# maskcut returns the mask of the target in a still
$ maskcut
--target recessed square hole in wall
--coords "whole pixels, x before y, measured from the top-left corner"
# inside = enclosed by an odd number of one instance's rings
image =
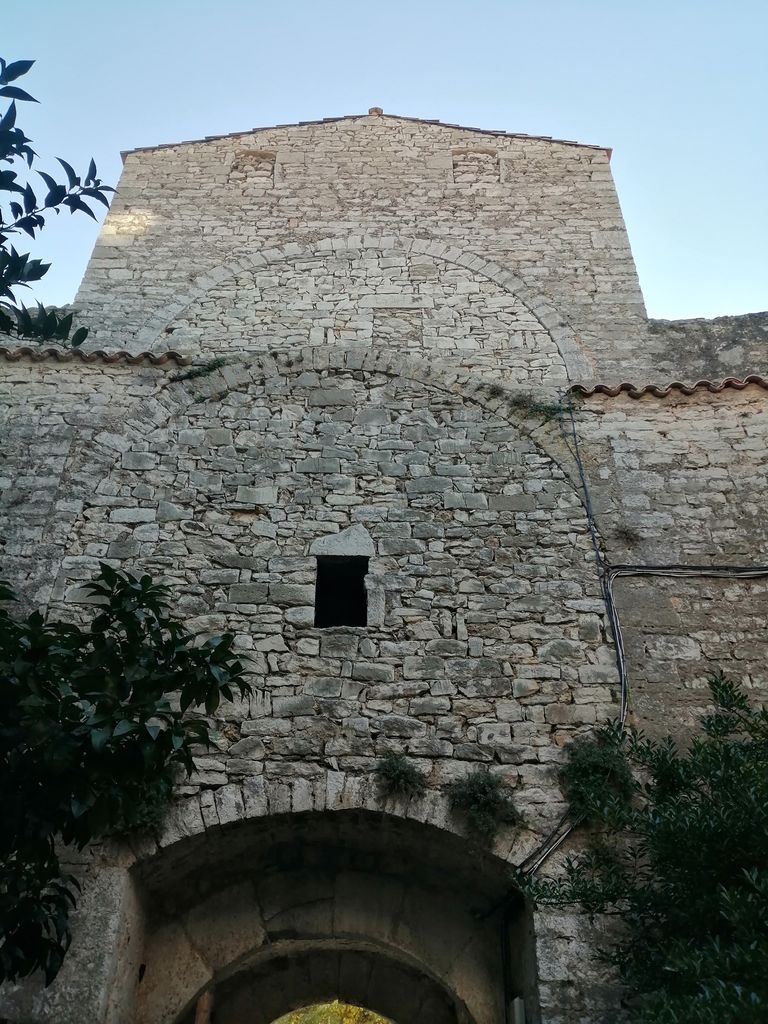
[[[373,324],[373,342],[399,348],[417,348],[423,344],[423,315],[421,309],[388,309],[374,311]]]
[[[500,183],[500,171],[498,154],[494,149],[480,147],[476,149],[456,149],[452,151],[453,179],[455,184],[485,184]]]
[[[272,188],[274,183],[275,153],[270,151],[244,149],[237,152],[229,172],[229,182],[239,184],[244,188]]]
[[[314,623],[316,627],[325,628],[340,626],[367,626],[367,602],[365,584],[369,561],[368,557],[348,556],[318,556],[315,598],[315,616]]]

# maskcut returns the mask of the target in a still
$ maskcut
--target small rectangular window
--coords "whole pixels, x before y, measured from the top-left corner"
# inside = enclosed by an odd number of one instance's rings
[[[353,556],[317,556],[317,575],[315,597],[315,626],[322,628],[341,626],[367,626],[367,606],[365,586],[365,577],[368,571],[369,558]]]

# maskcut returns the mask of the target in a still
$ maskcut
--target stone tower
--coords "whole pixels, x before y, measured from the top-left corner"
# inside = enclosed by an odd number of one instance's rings
[[[295,1006],[339,997],[383,1013],[399,1024],[558,1024],[618,1020],[618,994],[591,958],[593,932],[579,915],[533,913],[516,894],[511,866],[551,871],[574,845],[557,776],[566,744],[598,723],[629,714],[651,732],[695,728],[710,671],[721,666],[759,690],[768,684],[758,641],[766,611],[765,437],[765,316],[671,323],[648,321],[604,148],[392,116],[370,113],[132,151],[76,301],[94,339],[88,352],[0,349],[7,443],[0,469],[9,499],[0,511],[7,573],[26,599],[64,617],[82,614],[83,585],[104,561],[167,581],[190,629],[234,632],[253,669],[254,697],[219,709],[213,748],[200,756],[159,835],[87,852],[76,940],[60,979],[48,991],[25,985],[0,996],[0,1009],[10,1021],[183,1024],[213,1001],[215,1024],[268,1024]],[[480,847],[447,805],[446,784],[481,768],[511,784],[524,825],[500,830],[492,850]],[[372,771],[388,751],[403,752],[428,775],[427,796],[409,801],[381,799]]]

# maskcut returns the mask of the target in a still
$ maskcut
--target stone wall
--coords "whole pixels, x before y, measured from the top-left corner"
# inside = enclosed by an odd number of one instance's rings
[[[163,371],[144,361],[140,366],[98,361],[85,363],[77,358],[60,361],[5,360],[0,353],[0,430],[3,438],[0,453],[0,549],[5,570],[26,602],[47,604],[64,553],[71,524],[83,507],[83,494],[89,490],[91,476],[103,471],[104,455],[90,446],[94,436],[106,430],[119,430],[129,411],[158,388],[178,368],[172,360]]]
[[[202,829],[206,835],[258,813],[320,814],[337,807],[384,810],[371,773],[386,750],[405,750],[428,775],[429,797],[411,813],[444,831],[462,835],[462,822],[448,811],[445,784],[484,765],[513,785],[526,825],[520,830],[502,829],[494,851],[501,861],[520,862],[556,824],[564,808],[555,773],[569,737],[616,713],[616,680],[582,504],[563,467],[558,426],[467,373],[379,352],[316,346],[288,354],[252,356],[183,381],[187,368],[81,361],[33,363],[5,362],[8,420],[20,442],[7,450],[6,565],[30,602],[48,598],[51,614],[76,620],[90,615],[81,587],[104,559],[115,567],[148,572],[173,586],[176,610],[193,630],[234,630],[257,689],[250,702],[223,705],[213,722],[215,746],[196,757],[197,773],[177,790],[186,807],[168,821],[166,844]],[[368,628],[322,629],[313,627],[315,544],[353,528],[371,544]],[[66,429],[67,445],[30,464],[33,439],[40,450]],[[29,492],[33,534],[13,495]],[[474,1019],[492,1024],[498,1010],[473,1010]],[[529,1002],[538,987],[528,981]]]
[[[676,321],[650,320],[646,343],[655,373],[655,380],[683,379],[690,383],[703,378],[742,377],[751,373],[765,374],[768,369],[768,312],[757,312],[738,316],[723,316],[711,320],[693,319]]]
[[[631,358],[645,324],[643,306],[605,149],[460,129],[376,114],[331,122],[273,129],[127,154],[121,184],[77,298],[96,327],[93,344],[148,348],[153,340],[142,328],[155,323],[158,336],[181,300],[191,301],[242,262],[269,257],[273,249],[287,246],[324,256],[339,238],[349,248],[374,237],[382,250],[406,249],[414,239],[437,255],[450,248],[477,268],[489,262],[508,279],[510,291],[541,320],[542,315],[599,358],[615,350]],[[476,157],[488,157],[492,167],[473,174]]]
[[[221,725],[217,752],[200,758],[198,785],[218,787],[233,777],[256,774],[310,779],[329,762],[367,775],[385,749],[405,749],[420,759],[437,787],[478,763],[491,764],[517,786],[533,837],[549,828],[562,809],[548,792],[555,760],[569,732],[611,714],[612,652],[605,639],[599,593],[582,506],[563,470],[530,431],[558,432],[505,411],[502,401],[477,393],[477,400],[419,378],[417,366],[366,371],[354,349],[337,369],[314,369],[328,360],[328,350],[315,349],[281,364],[266,357],[255,370],[242,364],[165,388],[117,432],[90,424],[78,454],[67,459],[48,503],[51,516],[68,515],[68,532],[60,548],[52,610],[70,616],[84,597],[80,585],[96,573],[100,561],[149,573],[173,586],[176,607],[194,629],[233,631],[251,660],[258,692],[252,709],[232,707]],[[373,546],[368,581],[369,624],[366,629],[318,630],[314,626],[315,541],[355,526],[363,529]],[[33,579],[37,552],[22,529],[20,555]],[[62,488],[70,493],[65,510],[56,496]]]
[[[2,1011],[15,1021],[183,1022],[202,991],[217,990],[221,1019],[235,1019],[257,991],[277,1017],[285,985],[313,997],[356,996],[405,1024],[426,1014],[447,1024],[498,1024],[509,998],[522,999],[533,1024],[619,1021],[616,986],[590,958],[596,935],[578,914],[529,914],[518,904],[509,869],[541,848],[566,811],[557,776],[568,742],[619,713],[619,678],[595,550],[604,568],[633,562],[638,570],[612,583],[626,649],[631,720],[687,740],[707,702],[706,677],[723,668],[763,699],[768,689],[758,638],[766,617],[767,580],[647,574],[648,565],[758,566],[768,562],[763,505],[767,415],[765,382],[670,391],[647,384],[760,370],[764,324],[760,317],[676,324],[647,323],[604,149],[384,117],[370,116],[274,129],[132,153],[78,298],[96,330],[91,348],[129,349],[137,355],[7,353],[0,361],[0,534],[4,571],[29,606],[75,621],[91,615],[83,587],[103,562],[169,583],[176,613],[201,634],[232,630],[255,685],[251,700],[224,704],[212,721],[214,746],[202,749],[159,833],[125,846],[89,849],[78,868],[89,885],[78,935],[60,986],[3,993]],[[481,851],[447,803],[447,782],[482,767],[511,784],[524,824],[501,830],[492,851]],[[330,552],[366,556],[367,626],[318,629],[315,624],[317,557]],[[372,774],[383,753],[404,751],[427,775],[426,797],[385,803]],[[570,381],[635,381],[638,389],[565,396]],[[576,835],[545,865],[553,872],[578,845]]]
[[[756,702],[768,701],[768,673],[759,640],[768,611],[766,579],[728,578],[727,569],[768,567],[768,532],[762,509],[767,480],[768,404],[765,388],[754,383],[742,389],[730,388],[712,392],[703,387],[690,395],[672,391],[664,398],[596,395],[577,404],[575,418],[596,520],[611,565],[670,566],[668,574],[617,578],[614,589],[626,646],[632,713],[637,724],[654,736],[674,730],[681,739],[688,739],[709,699],[707,680],[719,670],[744,683]],[[702,568],[704,575],[676,577],[674,566]],[[725,567],[726,576],[720,579],[705,575],[707,567]]]
[[[615,588],[629,665],[632,723],[654,737],[664,736],[672,732],[679,741],[686,742],[695,734],[701,714],[711,705],[708,682],[718,671],[743,684],[753,705],[768,705],[768,672],[763,641],[768,603],[768,579],[727,579],[703,576],[692,578],[635,577],[620,581]]]
[[[596,519],[613,562],[712,564],[745,564],[768,563],[768,523],[763,513],[763,497],[768,481],[766,438],[768,431],[768,408],[766,389],[757,384],[741,389],[729,388],[713,393],[702,387],[691,395],[673,391],[660,400],[649,393],[637,399],[623,393],[614,397],[598,395],[575,403],[576,430],[581,439]]]
[[[394,354],[420,354],[493,373],[512,383],[561,388],[567,383],[566,361],[547,330],[516,296],[491,277],[446,259],[413,249],[404,250],[394,238],[388,247],[335,248],[331,251],[276,252],[267,266],[236,271],[201,293],[165,324],[158,338],[145,337],[156,347],[171,343],[182,350],[228,356],[243,350],[277,350],[309,344],[381,346]]]

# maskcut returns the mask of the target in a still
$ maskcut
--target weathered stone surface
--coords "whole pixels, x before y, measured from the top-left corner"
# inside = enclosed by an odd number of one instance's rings
[[[368,531],[362,524],[356,524],[352,526],[333,534],[329,534],[314,541],[310,546],[309,551],[311,555],[320,556],[344,556],[367,557],[374,555],[375,551],[374,544]]]
[[[231,603],[236,604],[259,604],[265,602],[267,597],[268,589],[267,584],[236,584],[229,588],[228,598]]]
[[[233,631],[254,688],[250,699],[223,703],[213,720],[214,744],[178,788],[183,799],[142,855],[141,883],[151,889],[155,867],[175,893],[168,907],[150,898],[135,918],[86,937],[70,993],[0,998],[26,1019],[119,1024],[180,1020],[215,973],[223,979],[240,957],[266,958],[270,946],[314,934],[327,951],[393,944],[470,1005],[477,1024],[501,1020],[497,919],[489,918],[488,935],[466,909],[494,905],[489,878],[503,859],[519,864],[556,825],[565,809],[556,776],[568,742],[617,714],[618,677],[577,469],[550,407],[571,380],[656,382],[753,371],[761,359],[762,320],[648,325],[604,150],[372,116],[275,130],[133,153],[78,299],[94,324],[95,347],[189,351],[199,365],[221,355],[227,363],[187,381],[170,381],[167,362],[0,359],[3,436],[0,517],[5,569],[26,600],[55,616],[88,618],[85,585],[103,561],[168,582],[177,614],[198,632]],[[751,564],[768,542],[765,391],[755,382],[743,388],[638,397],[595,393],[573,407],[598,532],[608,563]],[[716,668],[731,670],[759,695],[768,691],[762,648],[768,593],[767,581],[643,577],[613,581],[626,646],[634,714],[646,730],[692,732],[707,701],[706,679]],[[291,874],[323,816],[359,815],[360,830],[343,838],[352,863],[371,862],[365,835],[397,820],[428,823],[429,835],[402,862],[416,865],[462,825],[450,815],[443,786],[479,767],[498,772],[513,785],[527,830],[500,836],[493,860],[470,854],[474,875],[457,894],[445,865],[434,869],[425,892],[401,889],[396,854],[370,885],[355,870],[326,874],[323,857]],[[617,1020],[610,984],[592,963],[590,938],[576,915],[537,916],[539,976],[525,990],[531,1016],[539,998],[545,1024]],[[366,626],[316,629],[315,559],[324,556],[368,557]],[[317,985],[324,972],[367,980],[360,999],[412,987],[375,958],[303,961],[294,947],[295,984]],[[388,750],[416,758],[428,781],[424,798],[385,807],[373,781],[375,765]],[[241,883],[257,839],[293,818],[298,832],[282,837],[291,856],[266,870],[264,887]],[[263,988],[217,1001],[216,1013],[273,1021],[288,1007],[266,1006]],[[392,1009],[392,1019],[443,1021],[444,1006],[432,991]],[[145,960],[117,945],[130,933]],[[136,1013],[138,963],[148,968]],[[123,1008],[106,1010],[108,990]],[[195,203],[182,193],[193,176]],[[94,929],[106,919],[89,909]]]
[[[267,486],[261,487],[257,487],[242,485],[237,488],[236,497],[237,501],[245,504],[260,505],[273,505],[277,500],[277,492],[276,488]]]

